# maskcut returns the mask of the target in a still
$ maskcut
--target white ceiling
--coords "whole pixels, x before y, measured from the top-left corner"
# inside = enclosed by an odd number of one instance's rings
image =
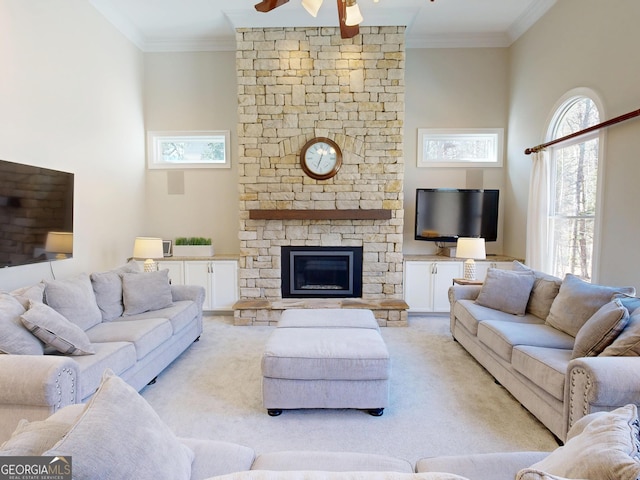
[[[251,27],[329,26],[338,26],[336,1],[325,0],[316,19],[309,15],[298,0],[292,0],[268,13],[255,12],[254,5],[260,0],[90,0],[91,4],[140,49],[147,52],[178,51],[235,50],[234,28]],[[358,0],[364,20],[362,26],[407,25],[406,42],[408,48],[451,47],[505,47],[510,45],[543,15],[558,0],[415,0]]]

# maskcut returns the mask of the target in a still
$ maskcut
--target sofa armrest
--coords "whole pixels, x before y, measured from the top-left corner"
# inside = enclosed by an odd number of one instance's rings
[[[600,411],[608,411],[632,403],[640,406],[640,357],[585,357],[574,359],[569,363],[565,383],[565,435],[576,421],[588,414]]]
[[[205,291],[204,287],[195,285],[171,285],[172,300],[175,301],[190,300],[196,302],[201,311],[204,302],[205,296]]]
[[[454,285],[448,288],[448,297],[450,304],[450,330],[453,335],[455,324],[455,315],[454,306],[457,301],[462,300],[475,300],[479,294],[482,286],[474,285]]]

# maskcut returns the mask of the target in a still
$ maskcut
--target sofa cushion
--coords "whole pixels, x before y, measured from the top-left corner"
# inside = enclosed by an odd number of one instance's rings
[[[172,326],[174,334],[180,332],[184,327],[188,326],[199,313],[198,305],[194,301],[188,300],[174,301],[171,306],[157,310],[150,311],[128,316],[124,316],[115,321],[134,321],[153,318],[164,318],[169,320]]]
[[[96,352],[94,355],[73,357],[79,367],[78,383],[77,387],[80,399],[84,400],[95,392],[100,384],[101,379],[105,369],[110,369],[117,374],[121,374],[136,364],[137,356],[135,348],[133,344],[129,342],[111,342],[107,343],[93,343]]]
[[[473,300],[464,299],[456,301],[453,307],[453,313],[460,323],[471,333],[475,336],[478,331],[478,326],[480,322],[488,320],[497,320],[516,323],[521,323],[542,324],[544,321],[532,315],[516,316],[476,304]]]
[[[634,313],[630,315],[628,323],[623,330],[614,341],[601,352],[599,356],[640,356],[640,310],[636,309]]]
[[[560,401],[564,401],[564,388],[566,377],[566,369],[571,359],[572,349],[566,349],[554,348],[535,346],[519,345],[514,347],[512,351],[511,364],[514,369],[543,390]]]
[[[21,316],[21,321],[32,333],[46,344],[52,347],[60,353],[71,355],[87,355],[96,353],[86,333],[79,327],[65,318],[65,317],[52,308],[42,303],[31,301],[29,309]]]
[[[475,302],[480,305],[516,315],[524,315],[535,279],[535,275],[530,271],[520,271],[504,270],[493,268],[489,268],[480,292]]]
[[[508,362],[512,361],[512,350],[515,345],[525,345],[565,349],[572,350],[574,339],[570,336],[545,324],[526,324],[493,320],[488,320],[481,323],[478,328],[478,339],[495,353]]]
[[[524,465],[529,465],[542,459],[547,456],[548,452],[518,451],[514,452],[478,453],[471,453],[452,455],[441,455],[419,459],[416,463],[415,472],[449,472],[475,479],[492,480],[514,480],[517,473]]]
[[[367,472],[337,472],[315,471],[283,471],[251,470],[244,472],[237,472],[226,475],[219,476],[208,480],[468,480],[470,479],[455,474],[440,472],[408,473],[371,471]]]
[[[172,297],[168,274],[168,269],[159,271],[139,273],[122,273],[123,293],[124,315],[132,315],[149,311],[158,310],[172,305]]]
[[[134,344],[136,350],[136,354],[138,359],[144,358],[147,354],[171,338],[173,331],[171,324],[167,319],[161,318],[152,318],[134,321],[123,321],[102,323],[95,326],[87,331],[87,335],[92,342],[130,342]]]
[[[581,327],[576,336],[573,351],[572,358],[576,358],[590,356],[597,356],[618,337],[629,322],[629,313],[620,300],[616,299],[604,305]]]
[[[532,269],[518,261],[514,259],[513,266],[513,270],[529,270],[534,272],[535,278],[534,284],[531,292],[527,306],[526,311],[544,320],[548,315],[552,304],[559,291],[562,281],[560,278]]]
[[[181,443],[145,400],[130,386],[112,372],[107,371],[96,394],[92,397],[83,413],[62,439],[43,455],[58,456],[72,456],[74,478],[95,478],[98,471],[101,478],[122,479],[126,478],[149,479],[165,478],[175,480],[189,480],[191,476],[191,466],[194,456],[193,451]]]
[[[4,292],[0,292],[0,353],[9,354],[17,354],[42,355],[44,351],[42,342],[27,329],[21,320],[21,315],[25,313],[25,308],[14,296]]]
[[[121,274],[126,273],[140,273],[140,267],[136,261],[130,261],[128,263],[110,271],[92,273],[90,277],[92,285],[96,298],[96,302],[101,312],[103,321],[110,321],[121,316],[124,310],[122,281]]]
[[[46,451],[55,445],[69,429],[70,425],[66,423],[49,420],[37,421],[32,422],[22,419],[9,439],[0,446],[0,456],[39,456]]]
[[[544,459],[532,465],[531,469],[554,475],[575,479],[622,480],[636,480],[640,475],[640,456],[638,440],[639,426],[636,406],[631,404],[616,409],[610,412],[599,412],[582,417],[569,431],[565,445],[553,451]],[[580,433],[575,434],[574,430]]]
[[[580,329],[586,322],[600,307],[609,302],[615,293],[635,294],[635,287],[612,287],[593,284],[584,281],[572,274],[567,274],[562,283],[560,290],[553,303],[546,321],[550,325],[570,335],[575,337]]]
[[[228,474],[233,472],[249,470],[255,458],[255,454],[254,450],[248,447],[229,442],[204,439],[186,438],[179,438],[180,441],[194,452],[195,456],[192,466],[191,477],[194,480],[209,478],[214,476]]]
[[[271,470],[280,471],[303,470],[340,471],[389,471],[410,473],[414,471],[413,467],[408,461],[388,456],[373,454],[346,452],[297,451],[284,451],[265,453],[258,456],[252,466],[251,470]]]
[[[102,316],[97,304],[90,278],[88,274],[83,273],[72,278],[55,280],[49,281],[45,281],[44,302],[62,315],[71,322],[79,326],[82,330],[86,330],[102,321]]]

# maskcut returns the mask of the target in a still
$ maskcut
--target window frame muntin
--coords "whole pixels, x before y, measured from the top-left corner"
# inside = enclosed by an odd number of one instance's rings
[[[147,168],[151,170],[162,169],[210,169],[231,168],[230,139],[230,130],[208,130],[206,131],[147,131]],[[225,162],[192,162],[176,163],[163,161],[161,153],[159,149],[162,141],[168,139],[178,139],[218,137],[224,137]]]

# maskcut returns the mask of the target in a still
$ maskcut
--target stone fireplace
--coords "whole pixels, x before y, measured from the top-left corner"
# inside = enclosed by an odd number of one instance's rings
[[[240,209],[240,299],[234,312],[237,325],[264,324],[276,322],[282,309],[306,305],[282,299],[282,247],[356,247],[362,250],[362,289],[360,297],[343,301],[340,306],[372,306],[381,325],[405,325],[407,312],[391,306],[402,302],[403,173],[404,64],[404,27],[360,27],[361,34],[351,39],[341,39],[339,28],[287,28],[241,29],[237,31],[238,124]],[[335,176],[327,180],[316,180],[306,176],[299,163],[299,150],[308,140],[320,136],[330,138],[340,146],[343,155],[342,166]]]

